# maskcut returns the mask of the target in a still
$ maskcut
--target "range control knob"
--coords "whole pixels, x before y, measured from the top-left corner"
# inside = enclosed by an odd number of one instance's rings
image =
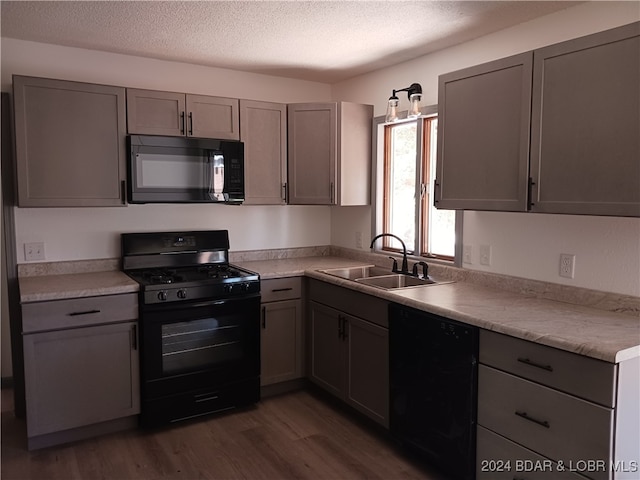
[[[186,299],[187,297],[187,292],[185,289],[181,289],[177,291],[177,297],[181,299]]]
[[[245,292],[249,292],[250,288],[250,284],[248,283],[243,283],[241,286],[242,291]]]
[[[234,285],[232,284],[225,284],[224,287],[224,291],[227,293],[231,293],[233,290]]]
[[[168,297],[167,292],[168,291],[159,291],[157,295],[157,298],[161,301],[166,301]]]

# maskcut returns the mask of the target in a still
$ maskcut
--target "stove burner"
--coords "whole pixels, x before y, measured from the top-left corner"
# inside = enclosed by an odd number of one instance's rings
[[[182,281],[183,280],[182,276],[177,274],[175,271],[167,270],[151,270],[147,271],[142,271],[141,275],[144,280],[151,284],[170,284]]]
[[[220,278],[222,279],[235,277],[240,275],[232,269],[230,269],[228,265],[206,265],[198,268],[198,272],[203,274],[209,278]]]

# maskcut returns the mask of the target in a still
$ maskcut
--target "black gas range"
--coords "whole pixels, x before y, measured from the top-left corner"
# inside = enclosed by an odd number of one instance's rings
[[[260,275],[229,263],[229,240],[227,230],[207,231],[134,233],[121,234],[123,271],[140,284],[139,311],[141,370],[141,425],[156,426],[251,404],[259,401],[260,349]]]

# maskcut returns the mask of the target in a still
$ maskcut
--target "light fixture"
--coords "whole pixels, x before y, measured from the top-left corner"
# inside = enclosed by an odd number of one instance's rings
[[[406,91],[410,104],[409,109],[407,114],[407,118],[415,118],[421,114],[419,102],[420,102],[422,94],[422,89],[421,85],[417,83],[414,83],[407,87],[401,89],[393,90],[392,96],[388,99],[387,113],[385,118],[386,122],[393,122],[398,120],[398,108],[399,100],[395,93],[399,92]]]

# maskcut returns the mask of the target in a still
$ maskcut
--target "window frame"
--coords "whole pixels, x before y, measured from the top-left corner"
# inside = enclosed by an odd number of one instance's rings
[[[408,253],[409,257],[418,261],[427,259],[431,262],[462,267],[463,210],[455,210],[455,234],[454,255],[453,259],[420,254],[422,247],[427,244],[428,239],[425,233],[428,228],[428,220],[426,216],[422,222],[423,214],[428,208],[428,195],[420,195],[424,184],[432,193],[434,186],[435,178],[428,179],[429,172],[423,171],[422,164],[416,159],[417,166],[416,173],[416,198],[421,198],[416,203],[415,227],[416,237],[415,245],[407,245],[407,250],[415,253]],[[384,203],[388,194],[385,179],[387,174],[385,163],[386,154],[385,147],[391,143],[384,140],[390,130],[384,127],[392,123],[385,122],[385,115],[374,118],[372,122],[372,137],[373,141],[372,156],[372,216],[371,220],[372,238],[384,232],[390,233],[384,223]],[[401,249],[391,247],[389,237],[384,237],[373,246],[376,253],[389,254],[389,253],[402,254]],[[419,120],[425,117],[437,116],[437,104],[421,108],[421,116],[416,119],[406,119],[406,112],[400,112],[401,119],[392,124]],[[418,121],[416,125],[416,154],[421,156],[425,146],[425,135],[423,129],[424,122]],[[434,142],[438,139],[429,139]]]

